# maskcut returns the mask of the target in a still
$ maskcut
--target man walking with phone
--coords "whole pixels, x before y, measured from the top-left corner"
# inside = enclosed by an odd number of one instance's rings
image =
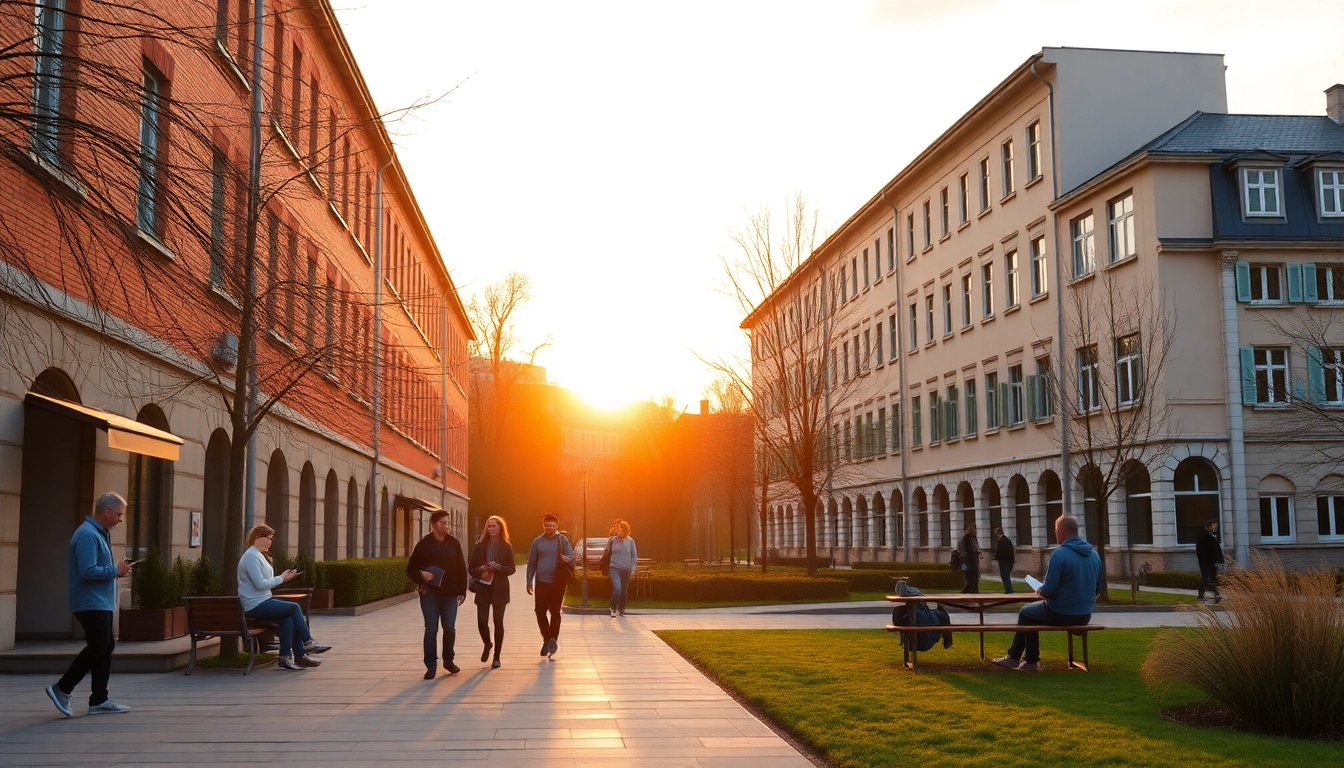
[[[134,564],[128,559],[114,561],[111,546],[111,529],[120,523],[126,511],[126,499],[115,493],[105,493],[97,499],[92,516],[87,517],[71,537],[67,560],[70,609],[84,631],[86,644],[59,681],[44,690],[57,709],[66,717],[71,717],[70,697],[74,689],[88,674],[92,673],[92,689],[89,701],[89,714],[127,713],[131,707],[110,700],[108,693],[112,654],[114,649],[113,620],[117,597],[117,579],[130,573]]]

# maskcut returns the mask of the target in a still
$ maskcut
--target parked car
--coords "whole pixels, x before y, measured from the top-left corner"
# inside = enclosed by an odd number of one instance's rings
[[[595,537],[584,538],[584,544],[585,562],[592,567],[596,567],[600,560],[602,555],[605,550],[608,539],[604,537],[599,538]]]

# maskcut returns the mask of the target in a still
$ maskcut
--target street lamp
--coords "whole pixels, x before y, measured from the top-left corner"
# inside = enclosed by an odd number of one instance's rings
[[[580,547],[583,566],[581,586],[581,605],[587,608],[589,599],[588,588],[588,565],[586,552],[587,530],[586,526],[587,514],[587,496],[589,479],[592,472],[592,465],[585,459],[579,463],[578,470],[582,484],[581,546]]]

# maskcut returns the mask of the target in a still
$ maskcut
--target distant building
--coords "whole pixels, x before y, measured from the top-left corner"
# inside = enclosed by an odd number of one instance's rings
[[[1127,573],[1147,561],[1157,570],[1195,570],[1194,539],[1207,520],[1219,520],[1224,544],[1244,563],[1252,549],[1276,553],[1290,565],[1344,564],[1344,471],[1327,459],[1344,434],[1326,426],[1333,408],[1344,405],[1344,339],[1338,324],[1344,295],[1344,85],[1328,90],[1327,116],[1228,115],[1221,55],[1047,48],[1025,61],[853,214],[745,324],[753,335],[753,363],[760,376],[780,305],[798,305],[796,328],[838,322],[834,347],[813,352],[830,391],[844,393],[829,410],[833,445],[850,468],[817,509],[818,549],[844,560],[945,560],[967,523],[976,522],[983,546],[1000,525],[1019,547],[1019,567],[1038,570],[1054,545],[1052,523],[1066,511],[1078,517],[1089,540],[1106,543],[1110,573]],[[766,541],[788,553],[802,554],[802,510],[786,499],[772,504]],[[1132,450],[1112,451],[1085,428],[1134,418],[1152,428],[1125,433]],[[1305,407],[1321,409],[1320,426],[1284,435],[1285,418]],[[1326,318],[1337,320],[1318,339],[1290,331]],[[1102,504],[1091,489],[1109,484],[1117,490]],[[1107,306],[1131,308],[1108,318]]]

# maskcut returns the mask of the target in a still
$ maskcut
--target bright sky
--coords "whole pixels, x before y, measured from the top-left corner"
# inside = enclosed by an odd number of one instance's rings
[[[552,338],[537,360],[554,380],[603,407],[670,394],[691,408],[712,376],[697,358],[745,354],[739,311],[721,291],[721,257],[734,255],[729,233],[762,205],[778,208],[797,189],[818,205],[828,234],[992,87],[1044,45],[1224,53],[1230,110],[1239,113],[1324,114],[1324,88],[1344,80],[1344,1],[1138,0],[1119,4],[1056,0],[685,1],[676,3],[377,0],[345,7],[337,0],[339,18],[379,108],[387,111],[462,85],[448,98],[393,127],[401,159],[464,301],[513,269],[531,276],[536,296],[518,325],[525,346]]]

